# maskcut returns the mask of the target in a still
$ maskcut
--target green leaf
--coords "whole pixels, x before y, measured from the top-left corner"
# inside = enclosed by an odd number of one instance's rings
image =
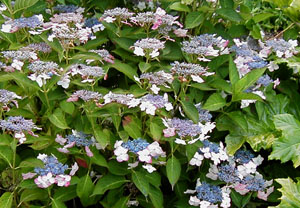
[[[161,208],[165,207],[163,205],[163,194],[160,189],[153,187],[155,186],[150,185],[149,195],[153,205],[154,205],[155,208]]]
[[[226,101],[222,96],[220,93],[215,93],[211,95],[210,96],[205,103],[203,107],[203,109],[205,109],[210,111],[214,111],[218,110],[226,105]]]
[[[49,116],[49,119],[53,125],[54,124],[57,127],[61,129],[67,129],[69,128],[66,122],[65,117],[61,109],[59,108],[57,108],[52,115]]]
[[[300,206],[300,182],[295,183],[292,179],[288,178],[284,179],[285,178],[279,178],[281,179],[276,179],[274,180],[282,186],[282,188],[278,189],[282,194],[281,198],[280,199],[280,204],[275,208],[299,208]]]
[[[233,136],[229,134],[229,135],[226,136],[225,140],[227,153],[230,155],[234,155],[237,150],[243,145],[245,141],[245,137],[239,136]]]
[[[144,73],[149,69],[150,69],[152,65],[150,63],[140,62],[139,64],[139,68],[142,73]]]
[[[128,208],[127,203],[130,198],[130,195],[126,197],[122,197],[116,202],[118,203],[114,204],[113,208],[127,208],[127,206]]]
[[[239,79],[239,73],[237,68],[234,62],[233,61],[232,56],[229,56],[229,77],[231,84],[235,84]]]
[[[11,44],[18,42],[16,40],[16,35],[13,33],[7,33],[0,31],[0,37],[7,41]]]
[[[100,178],[95,186],[92,196],[96,195],[100,195],[104,194],[107,190],[115,189],[120,187],[125,183],[130,181],[128,180],[126,180],[124,176],[117,176],[112,174],[108,174]]]
[[[94,185],[89,175],[88,174],[82,177],[81,177],[77,185],[76,191],[78,196],[79,197],[81,202],[85,205],[89,204],[90,199],[90,195],[92,194],[94,187]]]
[[[188,101],[180,101],[180,102],[182,105],[183,110],[189,119],[191,119],[194,123],[198,123],[199,121],[199,115],[198,111],[192,102]]]
[[[151,184],[157,188],[159,188],[161,184],[161,177],[159,173],[155,172],[149,173],[145,171],[145,176],[149,182]]]
[[[38,188],[39,189],[35,188],[37,189],[27,189],[23,191],[20,198],[20,203],[18,204],[21,204],[25,202],[36,200],[42,200],[48,197],[48,195],[46,191]]]
[[[217,8],[216,13],[220,15],[226,19],[227,19],[234,22],[239,22],[243,21],[243,19],[240,15],[240,14],[235,11],[234,9],[230,8],[220,8],[222,9],[218,9]]]
[[[0,208],[10,208],[12,207],[13,195],[14,197],[13,193],[9,192],[5,192],[0,198]]]
[[[19,11],[24,10],[32,6],[38,2],[38,0],[16,0],[15,2],[14,9],[14,13],[18,12]]]
[[[110,65],[110,68],[114,68],[124,74],[128,77],[134,81],[135,81],[134,76],[138,77],[137,70],[133,68],[129,65],[121,62],[121,61],[115,59],[114,62],[114,64]]]
[[[175,3],[171,4],[169,8],[172,10],[186,12],[190,12],[190,10],[188,6],[180,3],[181,2],[173,2]]]
[[[95,138],[99,144],[100,144],[102,148],[105,148],[109,143],[109,133],[108,131],[104,131],[107,129],[102,130],[99,126],[94,126],[93,129],[94,134]]]
[[[63,56],[64,49],[58,40],[55,37],[53,41],[49,41],[48,39],[48,35],[47,37],[46,33],[43,34],[40,35],[40,36],[44,42],[46,42],[52,49],[58,53],[58,57],[60,61],[62,60]]]
[[[260,96],[253,93],[247,93],[242,92],[234,94],[233,93],[232,102],[234,102],[242,100],[257,100],[263,102],[263,100]]]
[[[150,188],[149,184],[150,185],[147,179],[148,178],[145,178],[144,174],[138,171],[133,171],[132,174],[132,180],[133,182],[136,186],[142,193],[145,197],[147,197],[149,193],[149,188]]]
[[[72,115],[75,109],[75,107],[73,103],[72,102],[68,102],[64,100],[65,101],[61,101],[60,104],[60,108],[65,112],[71,115]]]
[[[155,117],[155,118],[151,120],[150,127],[150,132],[152,136],[151,137],[155,140],[160,140],[162,135],[162,132],[164,128],[164,126],[161,119]]]
[[[266,68],[262,68],[260,69],[255,69],[245,75],[242,79],[238,80],[234,85],[233,83],[234,94],[236,94],[242,92],[247,89],[255,83],[259,78],[265,72]]]
[[[121,176],[129,174],[131,172],[128,169],[128,165],[125,163],[120,163],[115,160],[112,160],[108,162],[108,168],[109,172],[115,175],[119,175]]]
[[[293,117],[295,116],[288,114],[280,114],[274,116],[274,122],[276,129],[281,130],[282,130],[282,137],[275,141],[273,145],[273,150],[270,156],[269,155],[269,159],[278,159],[282,161],[280,162],[286,162],[290,160],[292,160],[295,168],[299,166],[300,164],[300,142],[299,138],[300,134],[300,122]]]
[[[266,12],[265,13],[261,13],[257,14],[253,17],[253,19],[256,23],[261,22],[265,20],[270,18],[271,17],[276,16],[272,13]]]
[[[91,157],[91,161],[95,164],[100,165],[98,166],[108,167],[108,165],[104,156],[100,154],[98,150],[97,151],[93,151],[93,157]]]
[[[67,208],[67,207],[64,203],[64,202],[56,200],[57,199],[52,199],[52,208]]]
[[[249,136],[246,139],[246,141],[250,144],[251,148],[255,151],[259,151],[262,148],[267,149],[271,148],[276,138],[275,137],[272,133],[262,133],[257,135]]]
[[[127,117],[126,115],[122,121],[123,127],[125,131],[129,134],[129,136],[135,139],[143,137],[142,136],[142,124],[140,120],[138,118],[131,115],[128,115]]]
[[[196,11],[194,12],[190,12],[186,17],[185,24],[185,28],[187,29],[191,29],[196,27],[203,23],[203,22],[205,18],[205,17],[204,13]]]
[[[238,193],[235,191],[231,191],[230,195],[233,202],[238,208],[244,208],[249,201],[250,201],[252,194],[247,194],[245,197],[243,194],[243,196]]]
[[[53,198],[57,201],[63,202],[68,201],[77,197],[76,188],[73,186],[70,186],[66,187],[61,187],[55,191],[54,196],[53,194]]]
[[[181,166],[179,161],[173,154],[172,157],[168,159],[166,166],[167,177],[172,187],[172,191],[173,189],[175,184],[176,184],[180,177],[181,171]]]
[[[12,167],[13,156],[13,152],[11,148],[4,146],[0,146],[0,159],[2,159],[9,164],[10,167]]]

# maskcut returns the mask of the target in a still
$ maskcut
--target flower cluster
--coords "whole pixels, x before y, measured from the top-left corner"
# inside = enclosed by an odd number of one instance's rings
[[[204,82],[204,80],[199,76],[209,76],[215,74],[214,72],[207,72],[207,68],[205,68],[198,64],[184,63],[180,63],[177,61],[175,61],[175,62],[170,65],[172,65],[171,72],[175,75],[179,76],[180,80],[181,80],[185,81],[190,79],[190,78],[194,81],[200,83]]]
[[[59,75],[58,72],[63,70],[59,68],[58,64],[57,64],[53,62],[35,61],[28,66],[28,68],[32,73],[27,77],[33,81],[36,81],[40,87],[41,87],[46,84],[46,80],[51,79],[52,76],[55,75]]]
[[[161,89],[157,86],[163,86],[167,88],[170,88],[169,84],[170,85],[173,81],[173,76],[169,73],[167,73],[163,71],[156,71],[158,72],[153,72],[145,73],[141,74],[139,79],[138,80],[140,83],[140,79],[143,80],[147,80],[148,82],[151,86],[151,88],[150,88],[153,93],[158,94],[158,93],[160,90]]]
[[[104,13],[101,17],[101,20],[106,22],[108,23],[112,23],[116,21],[120,23],[121,22],[126,24],[130,24],[126,21],[129,19],[135,14],[131,12],[126,8],[124,8],[116,7],[116,8],[104,11]]]
[[[25,18],[27,17],[22,17],[18,19],[11,19],[7,21],[3,24],[2,25],[1,31],[7,33],[13,33],[23,28],[27,28],[34,29],[41,26],[43,23],[43,17],[40,13],[40,15],[34,15],[31,17]],[[30,33],[32,32],[30,31],[29,31]]]
[[[58,5],[54,7],[53,6],[53,10],[56,12],[63,13],[72,13],[76,12],[81,13],[85,10],[83,8],[73,5]]]
[[[228,40],[225,40],[221,37],[216,37],[216,34],[202,34],[202,35],[194,37],[189,41],[183,41],[182,44],[182,49],[185,53],[189,54],[193,54],[197,55],[199,61],[209,61],[211,60],[206,58],[207,56],[211,56],[215,57],[224,54],[228,54],[229,52],[227,46],[229,42]]]
[[[267,200],[267,196],[273,191],[273,187],[268,187],[272,185],[272,181],[265,181],[262,176],[262,175],[257,172],[257,167],[262,163],[263,159],[260,155],[256,157],[249,151],[242,150],[238,150],[234,156],[227,155],[226,150],[220,141],[220,145],[204,140],[203,145],[195,154],[189,163],[191,165],[200,166],[204,158],[212,160],[214,164],[210,164],[209,172],[205,175],[209,178],[213,180],[219,180],[225,182],[229,188],[234,188],[238,192],[243,195],[251,191],[258,191],[258,198],[265,200]]]
[[[209,112],[210,111],[202,109],[201,103],[196,104],[195,106],[198,111],[199,118],[199,122],[202,122],[200,123],[205,122],[205,123],[207,122],[211,122],[212,116]]]
[[[13,72],[15,69],[20,71],[22,68],[26,60],[30,61],[38,59],[37,55],[35,52],[23,50],[19,50],[17,51],[3,51],[1,52],[3,56],[7,61],[11,61],[12,62],[10,66],[8,66],[2,67],[8,72]]]
[[[154,58],[158,56],[159,56],[159,50],[163,49],[165,47],[164,44],[165,42],[159,40],[155,38],[145,38],[147,39],[142,39],[135,42],[134,44],[135,45],[130,48],[134,48],[134,54],[136,54],[138,56],[144,56]]]
[[[100,93],[86,90],[79,90],[75,92],[70,96],[71,97],[66,100],[69,102],[74,102],[78,101],[79,98],[83,100],[85,102],[92,101],[96,102],[96,105],[102,97],[102,93],[101,95]]]
[[[29,51],[38,52],[47,53],[51,53],[52,49],[48,44],[44,42],[39,42],[41,43],[34,43],[30,44],[27,46],[22,48],[21,50]]]
[[[168,97],[166,93],[164,96],[158,95],[153,95],[149,94],[144,96],[140,99],[140,107],[141,111],[145,111],[146,113],[151,115],[155,115],[155,111],[158,109],[164,108],[168,111],[172,110],[173,108],[172,104],[169,102],[168,101]]]
[[[176,134],[181,138],[176,138],[175,143],[181,144],[184,145],[188,144],[192,144],[199,140],[203,141],[205,139],[210,137],[206,135],[210,132],[215,128],[215,124],[212,122],[207,122],[203,124],[199,121],[196,125],[193,121],[186,119],[173,118],[171,119],[162,119],[164,124],[167,128],[163,130],[164,136],[167,137],[171,137],[176,135]]]
[[[48,36],[48,40],[52,42],[54,38],[56,38],[60,41],[61,45],[65,48],[72,47],[76,42],[78,45],[77,41],[79,41],[79,43],[84,43],[88,41],[92,34],[92,30],[88,27],[84,27],[84,21],[83,17],[81,13],[59,13],[61,14],[56,14],[52,17],[50,18],[50,22],[44,23],[43,26],[44,30],[51,30],[52,33]]]
[[[194,206],[198,206],[201,208],[216,208],[220,207],[225,208],[229,208],[231,205],[230,193],[231,191],[227,186],[223,186],[222,189],[220,186],[214,185],[204,182],[201,183],[199,179],[196,186],[196,190],[188,190],[184,193],[188,193],[192,194],[197,193],[197,195],[195,196],[191,196],[189,202],[190,205]]]
[[[153,158],[158,160],[158,157],[166,157],[165,153],[162,149],[157,141],[154,142],[150,144],[146,140],[139,138],[138,139],[130,140],[126,142],[120,141],[116,141],[114,148],[115,148],[114,153],[118,162],[128,161],[130,157],[129,152],[130,152],[137,156],[139,161],[137,161],[134,163],[129,164],[130,168],[133,168],[137,166],[139,162],[143,162],[147,163],[143,165],[143,169],[144,167],[150,173],[156,170],[151,164],[153,162]]]
[[[99,149],[101,148],[97,142],[96,144],[95,138],[91,135],[86,134],[82,132],[77,132],[76,130],[72,130],[72,134],[66,136],[65,138],[58,134],[55,140],[57,142],[61,145],[65,145],[61,148],[58,148],[58,151],[65,153],[69,153],[69,151],[68,149],[73,147],[75,146],[80,147],[84,147],[87,155],[88,157],[92,157],[93,155],[93,154],[89,147],[92,146],[96,146],[98,150]]]
[[[264,49],[259,52],[251,48],[260,49],[262,48],[260,46],[256,47],[251,47],[248,42],[242,42],[238,39],[234,39],[235,45],[230,48],[231,51],[236,53],[236,57],[234,61],[235,64],[238,69],[240,77],[242,77],[248,73],[253,69],[261,68],[266,67],[268,66],[268,62],[264,59],[265,55]]]
[[[245,90],[246,93],[251,93],[255,94],[259,96],[263,99],[267,99],[266,98],[264,94],[263,90],[272,83],[275,90],[276,86],[280,84],[280,82],[278,78],[276,80],[272,80],[269,76],[269,75],[266,74],[262,76],[256,81],[256,85],[254,86],[252,86]],[[246,100],[242,99],[244,100],[241,100],[241,108],[243,108],[248,107],[251,103],[255,103],[257,100],[248,99]]]
[[[14,138],[18,139],[20,144],[24,143],[26,140],[25,133],[23,132],[26,132],[31,135],[34,136],[39,137],[33,133],[33,129],[41,130],[41,128],[39,128],[33,123],[31,119],[29,120],[27,120],[21,116],[9,116],[7,120],[0,120],[0,126],[4,132],[5,131],[6,131],[14,133]]]
[[[104,105],[106,104],[113,103],[117,103],[125,105],[129,107],[130,108],[138,106],[140,104],[140,100],[136,98],[135,99],[133,94],[118,94],[110,92],[104,96]]]
[[[103,71],[102,67],[96,66],[92,66],[81,64],[74,64],[69,67],[68,71],[65,76],[69,76],[70,75],[74,76],[78,74],[80,75],[83,80],[82,79],[82,83],[90,82],[89,83],[96,81],[94,80],[96,79],[104,76],[105,72]]]
[[[297,45],[298,47],[297,40],[292,40],[286,41],[282,39],[276,40],[278,39],[273,39],[275,40],[270,40],[266,41],[266,49],[264,50],[267,50],[275,52],[277,57],[282,58],[289,58],[298,53],[298,52],[295,48]]]
[[[14,103],[16,107],[18,107],[18,103],[16,99],[22,99],[22,97],[17,95],[16,93],[3,89],[0,89],[0,102],[1,108],[7,111],[11,110],[9,105],[12,101]]]
[[[95,53],[99,55],[103,60],[109,63],[114,64],[114,58],[115,60],[114,56],[113,56],[105,49],[100,49],[98,50],[89,50],[89,52]],[[87,60],[89,64],[90,63],[95,60]],[[102,62],[103,63],[101,59],[100,62]]]
[[[89,18],[85,20],[84,26],[88,28],[91,28],[94,34],[95,33],[99,31],[103,31],[105,29],[104,25],[100,22],[99,21],[96,17],[91,17],[93,18]],[[94,39],[97,37],[94,37],[90,39]]]
[[[221,163],[221,161],[225,161],[228,160],[228,156],[224,147],[222,143],[220,143],[220,145],[207,141],[209,140],[205,140],[201,143],[203,143],[203,147],[199,148],[199,150],[195,153],[193,157],[190,161],[189,163],[190,165],[201,166],[202,162],[204,159],[204,158],[212,160],[214,163],[216,165]]]
[[[37,158],[41,160],[44,164],[44,168],[38,167],[34,168],[34,173],[30,172],[25,174],[23,173],[22,175],[24,180],[34,178],[35,176],[39,176],[38,177],[34,179],[35,184],[40,188],[47,188],[53,184],[57,184],[59,186],[63,186],[67,187],[70,185],[71,177],[75,174],[79,167],[78,166],[76,162],[74,164],[71,168],[71,170],[69,174],[65,174],[65,170],[69,169],[68,165],[64,165],[58,161],[56,157],[53,155],[54,156],[49,156],[45,154],[39,154]]]

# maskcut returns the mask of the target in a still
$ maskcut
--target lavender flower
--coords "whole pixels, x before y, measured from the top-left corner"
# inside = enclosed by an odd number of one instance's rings
[[[26,18],[24,17],[17,19],[11,19],[2,24],[2,28],[1,31],[4,32],[9,33],[13,33],[23,28],[27,28],[34,29],[42,25],[43,23],[43,16],[41,15],[34,15],[34,16]]]
[[[197,108],[199,115],[199,122],[211,122],[212,116],[209,112],[210,111],[202,109],[201,103],[199,103],[194,106]]]
[[[110,92],[104,96],[104,104],[108,104],[114,102],[119,103],[125,105],[126,105],[130,108],[138,106],[140,103],[140,99],[134,98],[134,95],[132,94],[117,94]]]
[[[34,168],[34,173],[28,172],[30,173],[22,174],[24,180],[33,178],[38,175],[38,177],[34,179],[35,184],[40,188],[46,188],[52,185],[52,184],[56,184],[59,186],[63,186],[67,187],[70,185],[71,177],[75,174],[79,167],[78,166],[76,162],[75,163],[72,167],[70,172],[69,174],[65,174],[65,170],[69,169],[68,165],[64,165],[58,161],[56,157],[53,155],[54,156],[49,156],[45,154],[38,154],[40,155],[36,158],[41,159],[44,164],[44,168],[38,167]]]
[[[199,56],[198,60],[203,61],[210,61],[204,57],[208,56],[218,56],[220,55],[229,53],[229,52],[226,48],[229,42],[229,41],[225,40],[220,37],[216,37],[216,35],[214,34],[205,34],[198,36],[194,37],[189,41],[183,41],[182,44],[182,50],[187,53],[190,54],[194,54]]]
[[[251,161],[254,157],[254,155],[248,150],[243,150],[239,149],[235,154],[234,157],[235,161],[241,164],[245,164]]]
[[[150,89],[157,95],[160,90],[161,89],[157,87],[157,85],[161,85],[167,88],[171,88],[168,85],[172,83],[173,79],[173,76],[170,74],[163,71],[157,71],[159,72],[155,72],[145,73],[141,74],[140,79],[149,81],[147,82],[152,85]]]
[[[70,96],[67,101],[69,102],[76,101],[74,102],[78,101],[79,98],[86,102],[91,101],[95,101],[97,105],[97,102],[102,98],[102,94],[99,94],[101,93],[86,90],[79,90],[77,91]]]
[[[146,112],[147,114],[154,115],[156,110],[162,108],[166,108],[167,111],[169,111],[173,109],[173,107],[172,105],[168,100],[167,94],[164,95],[166,96],[154,95],[148,94],[141,98],[140,103],[141,101],[140,108],[141,110]]]
[[[137,13],[137,15],[132,17],[130,17],[130,19],[133,23],[142,27],[152,25],[155,20],[155,14],[152,12],[145,12],[141,13]]]
[[[105,49],[101,49],[99,50],[89,50],[89,52],[92,52],[97,54],[105,61],[112,64],[114,63],[114,56],[113,56]],[[88,61],[91,62],[91,60]],[[100,61],[102,62],[101,59]]]
[[[1,52],[4,58],[9,59],[21,61],[29,60],[33,60],[37,59],[37,54],[34,52],[27,51],[23,51],[19,50],[20,51],[3,51]]]
[[[101,77],[105,74],[102,68],[97,66],[90,66],[82,64],[74,64],[76,65],[71,65],[69,69],[69,73],[73,76],[77,75],[78,73],[83,79],[82,83],[89,82],[94,82],[96,78],[100,78]]]
[[[139,162],[143,162],[147,163],[141,167],[145,168],[150,173],[156,170],[151,164],[154,157],[156,159],[159,157],[164,157],[167,155],[163,151],[158,142],[156,141],[150,144],[146,140],[139,138],[134,140],[130,140],[126,142],[121,141],[117,141],[114,146],[115,150],[114,149],[114,153],[118,162],[128,161],[130,156],[129,157],[128,151],[129,151],[138,156],[139,161],[134,162],[136,163],[128,164],[130,168],[133,168],[137,166]]]
[[[201,134],[201,129],[198,125],[193,123],[193,121],[189,120],[181,119],[177,118],[173,118],[172,120],[171,118],[170,124],[171,128],[173,128],[175,129],[177,134],[181,137],[185,137],[189,136],[190,137],[194,137],[200,134]]]
[[[48,44],[44,42],[39,42],[41,43],[33,43],[27,46],[22,48],[21,50],[28,51],[40,52],[45,53],[51,53],[52,49]]]
[[[105,28],[104,25],[100,22],[99,21],[96,17],[91,17],[93,18],[86,19],[84,25],[84,26],[92,29],[93,33],[95,33],[101,30],[102,32]]]
[[[9,111],[10,109],[8,105],[12,102],[14,103],[16,107],[18,107],[18,103],[16,99],[21,99],[23,98],[19,96],[15,93],[4,89],[0,89],[0,104],[3,109]]]
[[[266,41],[266,46],[270,49],[271,49],[275,52],[277,57],[282,58],[289,58],[293,56],[295,54],[299,52],[294,48],[297,46],[298,46],[297,41],[298,40],[292,40],[286,41],[282,39],[276,40],[278,39],[273,39],[275,40],[270,40]]]
[[[164,44],[165,42],[159,40],[155,38],[145,38],[147,39],[142,39],[135,42],[133,46],[130,48],[134,48],[134,54],[136,54],[138,56],[144,56],[148,57],[149,56],[152,58],[154,58],[158,56],[159,54],[159,50],[163,49],[165,47]]]
[[[12,132],[14,133],[14,137],[19,140],[19,143],[22,144],[26,139],[24,132],[26,132],[31,135],[34,136],[39,137],[33,133],[33,129],[41,130],[41,128],[39,128],[33,123],[31,119],[29,120],[24,119],[22,116],[9,116],[7,120],[0,120],[0,127],[1,127],[3,131],[7,131]]]
[[[126,8],[124,8],[116,7],[116,8],[108,10],[105,10],[103,15],[101,16],[101,20],[107,22],[107,23],[111,23],[117,20],[123,23],[128,24],[127,20],[131,18],[134,14],[135,13],[129,12],[130,11]]]
[[[218,205],[223,208],[229,208],[231,205],[230,192],[231,192],[229,188],[227,186],[221,187],[203,182],[198,181],[197,184],[196,190],[188,190],[184,193],[195,193],[196,191],[197,195],[195,196],[191,196],[189,202],[190,205],[204,207],[219,207]]]
[[[58,151],[65,153],[68,153],[69,151],[68,149],[73,147],[75,146],[80,147],[84,147],[87,154],[87,156],[92,157],[93,155],[89,147],[94,145],[98,148],[96,149],[100,149],[101,147],[97,142],[96,144],[95,138],[91,135],[86,134],[82,132],[78,132],[74,130],[72,130],[72,134],[66,136],[66,138],[61,137],[63,136],[57,135],[55,141],[61,144],[62,145],[64,145],[63,148],[58,148]]]
[[[203,68],[201,65],[197,64],[185,63],[186,62],[180,63],[176,61],[175,62],[170,65],[172,65],[171,72],[175,75],[177,75],[181,77],[185,80],[190,78],[191,77],[193,81],[200,83],[204,82],[204,80],[199,76],[209,76],[214,74],[215,73],[207,72],[207,68]]]
[[[27,77],[33,81],[36,81],[40,87],[46,84],[46,80],[51,78],[54,75],[59,75],[58,73],[60,70],[58,64],[57,64],[53,62],[35,61],[28,66],[28,69],[33,72],[32,74]]]

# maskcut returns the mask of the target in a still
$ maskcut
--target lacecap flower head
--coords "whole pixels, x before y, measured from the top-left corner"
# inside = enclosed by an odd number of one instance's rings
[[[65,165],[61,163],[60,163],[54,155],[50,156],[49,156],[45,154],[39,154],[37,158],[41,160],[44,164],[44,167],[37,167],[34,169],[34,173],[30,172],[25,174],[22,174],[24,180],[34,178],[35,176],[39,176],[38,177],[34,179],[35,184],[40,188],[46,188],[52,185],[52,184],[56,184],[59,186],[64,186],[66,187],[70,185],[71,177],[75,174],[79,167],[75,161],[74,165],[70,168],[67,166],[69,165]],[[69,169],[70,169],[72,170],[68,173],[70,174],[65,174],[65,171]]]

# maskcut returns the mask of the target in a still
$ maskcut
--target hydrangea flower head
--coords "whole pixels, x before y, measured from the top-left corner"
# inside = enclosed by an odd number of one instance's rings
[[[15,106],[18,107],[18,103],[16,99],[21,99],[23,98],[19,96],[15,93],[4,89],[0,89],[0,105],[2,109],[3,107],[3,109],[8,111],[10,110],[10,106],[9,105],[11,102],[14,103]]]
[[[139,138],[138,139],[130,140],[126,142],[121,141],[117,141],[114,146],[115,150],[114,149],[114,153],[118,162],[128,161],[130,157],[128,153],[131,152],[135,155],[137,155],[139,160],[132,164],[129,163],[129,168],[133,168],[137,166],[138,162],[142,162],[147,163],[141,167],[145,168],[150,173],[156,170],[151,164],[153,162],[153,158],[157,159],[159,157],[166,157],[165,153],[162,149],[157,141],[154,142],[150,144],[146,140]]]
[[[25,133],[27,133],[33,136],[39,137],[33,133],[33,131],[34,129],[41,130],[41,128],[39,128],[31,121],[33,120],[27,120],[21,116],[9,116],[7,120],[0,120],[0,127],[1,127],[3,131],[8,131],[14,133],[14,137],[19,140],[20,145],[21,144],[25,141],[26,141]]]
[[[34,169],[34,173],[30,173],[22,174],[24,180],[27,179],[34,178],[35,176],[39,176],[38,177],[34,179],[35,184],[40,188],[46,188],[52,185],[52,184],[56,184],[59,186],[64,186],[66,187],[70,185],[71,177],[75,174],[78,169],[78,167],[77,162],[73,165],[69,174],[65,174],[65,170],[69,169],[68,165],[65,165],[59,162],[55,156],[49,156],[45,154],[39,154],[38,159],[42,160],[43,164],[44,162],[44,167],[37,167]]]
[[[101,147],[96,141],[94,137],[91,135],[86,134],[82,132],[77,132],[76,130],[72,130],[72,134],[68,135],[64,138],[58,134],[55,140],[57,142],[62,145],[65,145],[61,148],[58,148],[58,151],[65,153],[68,153],[69,151],[68,149],[73,147],[75,146],[80,147],[84,147],[86,152],[87,156],[92,157],[93,155],[93,154],[89,147],[92,146],[96,146],[97,149],[100,149]]]

